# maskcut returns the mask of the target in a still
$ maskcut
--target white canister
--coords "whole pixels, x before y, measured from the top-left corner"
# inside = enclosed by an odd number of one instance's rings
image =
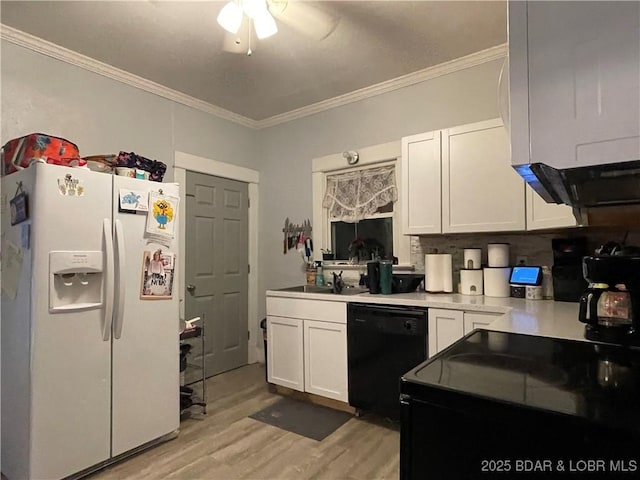
[[[484,282],[484,295],[490,297],[503,297],[505,298],[510,296],[510,286],[509,282],[511,271],[510,267],[483,268]]]
[[[525,298],[528,300],[542,300],[543,298],[543,287],[541,286],[526,286],[526,294]]]
[[[491,267],[500,267],[500,268],[509,266],[509,244],[503,243],[492,243],[488,245],[488,266]]]
[[[460,293],[466,295],[483,295],[483,271],[480,269],[460,269]]]
[[[482,249],[480,248],[468,248],[464,249],[463,256],[464,260],[463,269],[472,270],[482,269],[481,265]]]

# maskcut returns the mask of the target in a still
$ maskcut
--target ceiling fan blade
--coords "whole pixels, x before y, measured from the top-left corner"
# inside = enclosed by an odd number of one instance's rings
[[[329,36],[336,28],[339,22],[338,18],[306,2],[301,1],[281,0],[272,0],[268,1],[270,13],[279,21],[295,29],[304,35],[318,41],[322,40]]]

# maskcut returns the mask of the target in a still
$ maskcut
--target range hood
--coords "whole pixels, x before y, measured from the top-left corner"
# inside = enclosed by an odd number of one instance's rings
[[[518,165],[513,167],[528,184],[548,203],[555,203],[568,205],[574,208],[574,215],[579,224],[584,225],[592,224],[588,220],[589,212],[603,210],[619,212],[627,211],[630,215],[630,220],[635,220],[636,225],[640,224],[640,217],[638,213],[640,209],[640,159],[627,162],[612,163],[582,167],[559,169],[551,167],[542,163],[534,163],[526,165]],[[604,218],[611,218],[607,214]]]

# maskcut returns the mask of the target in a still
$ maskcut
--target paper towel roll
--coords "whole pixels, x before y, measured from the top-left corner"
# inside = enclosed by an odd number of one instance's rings
[[[442,292],[451,293],[453,290],[452,260],[452,254],[427,254],[425,257],[425,290],[428,292]]]
[[[484,279],[484,295],[490,297],[510,297],[510,286],[509,282],[511,271],[510,267],[500,268],[502,267],[494,268],[491,267],[483,269]]]
[[[461,285],[460,289],[460,293],[466,295],[483,295],[483,271],[480,269],[461,269],[460,272]]]
[[[481,263],[482,249],[478,248],[468,248],[463,250],[463,256],[464,260],[463,269],[481,269]]]

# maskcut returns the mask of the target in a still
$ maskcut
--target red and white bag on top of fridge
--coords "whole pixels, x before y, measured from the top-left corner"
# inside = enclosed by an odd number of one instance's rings
[[[86,161],[80,158],[78,147],[73,143],[65,139],[40,133],[35,133],[11,140],[5,144],[2,151],[3,175],[9,174],[21,169],[26,168],[33,162],[42,161],[52,164],[66,166],[79,167],[86,166]]]

